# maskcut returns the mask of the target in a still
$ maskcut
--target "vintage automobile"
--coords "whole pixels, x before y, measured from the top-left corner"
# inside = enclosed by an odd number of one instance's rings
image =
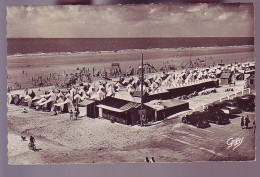
[[[206,117],[204,112],[195,112],[189,115],[186,115],[186,116],[182,118],[182,122],[184,123],[193,125],[197,127],[198,128],[205,128],[210,127],[210,125]]]
[[[226,114],[231,114],[229,115],[236,114],[240,114],[242,112],[237,101],[235,100],[226,100],[220,103],[216,104],[215,104],[209,107],[212,110],[221,110]]]
[[[205,111],[206,115],[208,121],[214,123],[218,125],[223,124],[221,125],[225,124],[229,124],[230,122],[229,117],[223,110],[219,109],[213,109]]]
[[[236,100],[238,104],[238,106],[241,110],[251,112],[255,111],[255,95],[245,95],[245,96],[234,98],[234,100]]]

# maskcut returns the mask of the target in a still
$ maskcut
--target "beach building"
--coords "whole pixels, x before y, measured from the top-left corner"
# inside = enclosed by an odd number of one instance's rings
[[[179,112],[181,112],[189,109],[189,103],[184,101],[173,99],[169,99],[171,100],[154,100],[144,104],[147,105],[145,106],[152,108],[154,111],[154,119],[155,121],[162,120],[170,116]]]
[[[196,91],[197,92],[199,92],[205,89],[212,88],[220,87],[219,86],[219,81],[217,80],[211,80],[203,82],[202,82],[191,84],[193,85],[188,85],[181,87],[176,88],[168,89],[169,93],[166,94],[169,95],[169,98],[174,98],[185,95],[188,95]]]
[[[252,74],[246,78],[246,83],[245,87],[248,88],[250,88],[251,93],[253,91],[255,91],[255,74]]]
[[[137,112],[139,111],[136,109],[142,105],[139,103],[129,101],[111,97],[106,97],[104,100],[100,101],[98,105],[97,106],[99,110],[99,117],[100,117],[111,120],[112,121],[121,123],[129,125],[133,125],[137,124],[138,120],[138,116]]]
[[[84,101],[78,103],[79,110],[81,115],[86,115],[88,117],[93,118],[97,118],[98,116],[98,108],[96,106],[98,103],[98,101],[93,100],[89,99],[85,99]]]
[[[138,114],[138,110],[140,110],[141,104],[142,103],[133,102],[116,98],[110,97],[108,97],[103,100],[99,102],[97,106],[99,110],[99,117],[101,117],[112,121],[129,125],[134,125],[138,124],[140,119]],[[162,120],[176,113],[190,109],[189,108],[189,104],[188,102],[172,99],[170,100],[155,100],[145,103],[143,108],[146,109],[146,122],[149,122]]]
[[[220,84],[223,85],[227,85],[231,84],[232,80],[232,73],[228,72],[223,72],[220,77]]]

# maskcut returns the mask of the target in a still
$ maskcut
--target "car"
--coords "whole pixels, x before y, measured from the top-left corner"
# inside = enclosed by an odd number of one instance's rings
[[[235,99],[238,103],[239,108],[244,111],[253,112],[255,111],[255,95],[246,95],[244,96],[235,98],[234,101]]]
[[[222,110],[216,109],[214,110],[207,110],[206,113],[207,120],[212,123],[214,123],[218,125],[228,124],[230,123],[229,116]]]
[[[235,100],[226,100],[220,103],[214,104],[210,106],[209,105],[209,109],[212,111],[217,110],[222,110],[224,113],[232,115],[233,114],[238,114],[242,113],[242,111],[239,107],[239,105],[237,101]]]
[[[201,112],[193,112],[192,114],[184,116],[182,119],[182,122],[186,124],[190,124],[196,126],[198,128],[205,128],[210,127],[209,121],[207,119],[205,113]]]

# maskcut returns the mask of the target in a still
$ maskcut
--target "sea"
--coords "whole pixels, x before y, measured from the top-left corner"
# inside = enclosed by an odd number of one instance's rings
[[[175,38],[8,38],[7,41],[8,46],[7,49],[8,55],[36,54],[57,53],[69,53],[86,52],[109,51],[117,51],[131,49],[142,49],[165,48],[181,48],[204,47],[216,47],[233,46],[237,46],[254,45],[254,37],[179,37]]]

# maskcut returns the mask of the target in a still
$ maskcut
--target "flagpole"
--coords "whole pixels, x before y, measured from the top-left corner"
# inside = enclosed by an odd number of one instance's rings
[[[143,109],[143,81],[144,77],[143,68],[144,70],[143,65],[143,52],[142,55],[142,60],[141,73],[141,109]]]

